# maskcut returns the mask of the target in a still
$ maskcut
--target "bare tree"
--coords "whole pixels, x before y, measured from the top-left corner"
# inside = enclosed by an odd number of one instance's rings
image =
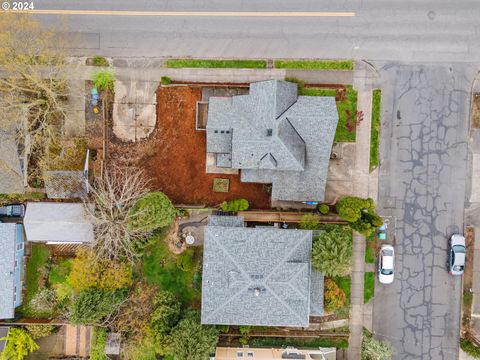
[[[97,256],[117,261],[126,259],[132,261],[136,256],[135,246],[144,242],[150,236],[151,232],[133,227],[129,220],[129,212],[133,205],[148,192],[148,181],[143,170],[133,167],[125,168],[113,168],[105,170],[103,178],[97,180],[91,190],[93,204],[86,203],[86,208],[92,219],[94,227],[94,240],[93,247]]]
[[[30,15],[24,14],[3,13],[0,19],[0,62],[2,69],[0,76],[0,127],[9,131],[17,137],[17,141],[30,147],[28,152],[40,166],[42,158],[48,154],[48,147],[53,143],[58,143],[64,131],[64,126],[67,113],[67,99],[69,95],[69,87],[67,75],[69,67],[63,54],[62,47],[63,40],[52,32],[46,31]]]

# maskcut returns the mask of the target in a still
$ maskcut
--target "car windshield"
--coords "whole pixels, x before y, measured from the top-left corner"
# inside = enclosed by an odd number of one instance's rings
[[[455,245],[453,248],[455,253],[465,253],[465,247],[461,245]]]
[[[381,272],[383,275],[391,275],[393,274],[393,270],[389,269],[382,269]]]
[[[393,256],[393,251],[389,249],[383,249],[383,252],[384,256]]]

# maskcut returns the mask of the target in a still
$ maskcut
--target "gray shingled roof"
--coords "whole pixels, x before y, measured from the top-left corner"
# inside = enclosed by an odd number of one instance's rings
[[[14,317],[15,308],[14,301],[14,288],[15,280],[14,276],[15,256],[15,245],[16,223],[0,223],[0,285],[0,319],[10,319]]]
[[[87,194],[87,186],[85,177],[82,171],[45,171],[44,176],[45,186],[48,198],[59,199],[85,198]]]
[[[338,115],[334,97],[297,96],[297,85],[286,81],[272,80],[250,84],[250,94],[224,98],[210,97],[207,127],[207,151],[222,157],[231,153],[231,167],[242,170],[241,180],[246,182],[272,183],[272,200],[303,201],[313,200],[322,201],[324,197],[329,158],[338,121]]]
[[[0,193],[24,193],[24,179],[18,152],[18,147],[12,134],[9,134],[4,131],[0,130]]]
[[[37,242],[60,242],[85,243],[93,241],[93,225],[87,217],[87,213],[83,203],[67,203],[45,202],[28,202],[24,219],[24,224],[27,240]]]
[[[312,242],[312,232],[305,230],[287,230],[275,228],[254,228],[214,226],[210,225],[205,228],[205,235],[202,283],[202,323],[207,324],[284,326],[308,326],[310,311],[310,258]]]

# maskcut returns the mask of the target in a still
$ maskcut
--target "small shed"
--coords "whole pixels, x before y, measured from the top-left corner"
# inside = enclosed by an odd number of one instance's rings
[[[83,203],[34,202],[28,202],[24,219],[24,224],[27,241],[36,242],[42,242],[53,245],[60,244],[73,244],[90,243],[94,240],[93,225],[88,218],[87,212]]]

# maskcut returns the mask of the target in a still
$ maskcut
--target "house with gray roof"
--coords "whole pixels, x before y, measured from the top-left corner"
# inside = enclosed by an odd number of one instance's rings
[[[92,242],[94,238],[93,229],[93,225],[88,216],[84,203],[35,202],[28,202],[26,208],[25,216],[23,220],[27,241],[36,242],[41,242],[53,245],[58,244],[79,244]]]
[[[228,168],[241,170],[241,182],[272,183],[272,200],[289,201],[324,201],[326,180],[330,155],[338,119],[338,114],[334,97],[298,96],[296,83],[277,80],[270,80],[250,84],[250,94],[227,97],[209,97],[207,129],[207,154],[214,154],[217,169]]]
[[[310,315],[323,315],[323,275],[313,271],[311,266],[312,230],[290,230],[264,227],[260,228],[248,228],[243,226],[243,218],[237,217],[237,222],[232,222],[232,217],[223,217],[227,220],[223,223],[221,217],[209,217],[209,225],[205,227],[203,270],[202,279],[202,299],[201,320],[203,324],[277,326],[308,327]]]
[[[12,319],[15,315],[15,308],[21,305],[22,301],[23,257],[24,255],[24,234],[22,225],[13,223],[0,223],[0,288],[0,319]]]

